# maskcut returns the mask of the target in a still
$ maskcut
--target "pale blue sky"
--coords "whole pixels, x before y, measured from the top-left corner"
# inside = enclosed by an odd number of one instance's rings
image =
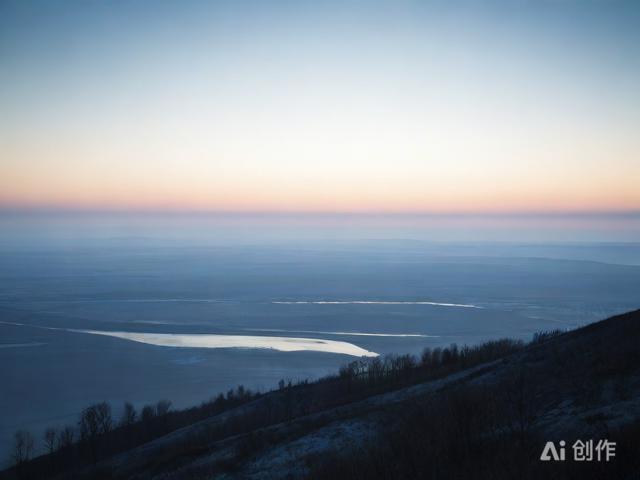
[[[241,211],[368,211],[400,212],[599,211],[640,209],[639,158],[640,4],[633,1],[319,2],[29,2],[0,1],[0,204],[6,207],[136,208]]]

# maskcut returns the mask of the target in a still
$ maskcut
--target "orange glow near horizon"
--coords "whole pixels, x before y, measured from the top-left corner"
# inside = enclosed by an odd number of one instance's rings
[[[415,166],[409,171],[384,171],[379,167],[360,171],[356,168],[349,168],[345,158],[345,168],[319,164],[288,172],[255,165],[249,172],[218,169],[213,165],[187,165],[162,172],[148,171],[126,164],[106,169],[94,164],[75,169],[61,168],[58,164],[32,172],[28,161],[16,166],[0,166],[0,208],[103,209],[180,211],[297,212],[465,213],[626,211],[640,209],[640,190],[637,186],[640,173],[629,167],[626,171],[602,172],[576,168],[581,176],[571,182],[573,165],[548,177],[541,171],[530,170],[528,177],[524,171],[502,169],[499,163],[492,172],[485,166],[461,171],[455,166]]]

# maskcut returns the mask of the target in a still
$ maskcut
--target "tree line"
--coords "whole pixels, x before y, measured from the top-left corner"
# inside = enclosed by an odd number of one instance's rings
[[[42,473],[47,472],[47,476],[89,465],[94,465],[100,460],[140,445],[180,428],[257,398],[260,395],[240,386],[216,397],[198,406],[182,410],[172,410],[172,401],[164,399],[154,404],[144,405],[139,411],[131,402],[125,402],[118,418],[114,415],[112,406],[106,402],[101,402],[88,406],[81,411],[76,423],[58,428],[50,427],[43,432],[41,447],[44,454],[34,458],[37,444],[35,436],[29,431],[22,429],[15,432],[13,446],[10,455],[14,474],[19,478],[42,478]]]

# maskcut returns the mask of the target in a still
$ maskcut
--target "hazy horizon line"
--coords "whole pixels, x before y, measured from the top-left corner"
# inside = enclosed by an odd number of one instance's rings
[[[390,217],[402,218],[423,217],[441,218],[446,217],[492,217],[496,218],[509,217],[598,217],[606,216],[621,217],[631,217],[640,216],[640,208],[618,209],[561,209],[555,210],[533,209],[475,210],[319,210],[282,209],[274,210],[251,210],[169,208],[153,207],[147,208],[135,207],[129,208],[95,207],[18,207],[0,205],[0,215],[14,214],[16,215],[81,214],[129,215],[194,216],[247,217],[254,216],[277,217]]]

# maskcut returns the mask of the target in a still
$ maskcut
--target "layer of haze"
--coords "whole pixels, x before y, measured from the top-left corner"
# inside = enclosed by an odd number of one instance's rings
[[[338,212],[617,212],[640,209],[640,135],[640,54],[640,9],[634,1],[567,1],[407,2],[61,2],[2,1],[0,9],[0,208]]]

